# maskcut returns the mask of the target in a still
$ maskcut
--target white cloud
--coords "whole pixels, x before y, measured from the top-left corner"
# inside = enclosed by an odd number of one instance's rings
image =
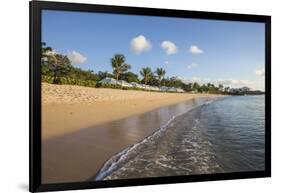
[[[87,61],[87,57],[76,51],[72,51],[67,53],[69,54],[67,55],[72,64],[82,64],[86,62]]]
[[[176,44],[170,41],[166,40],[167,41],[163,41],[161,44],[161,47],[165,50],[166,54],[170,55],[173,54],[177,53],[178,49],[176,45],[174,45]]]
[[[217,85],[221,84],[225,86],[228,86],[233,88],[237,88],[245,86],[251,86],[252,84],[252,83],[246,80],[227,79],[221,79],[213,80],[206,78],[197,77],[185,78],[179,77],[184,83],[189,84],[187,83],[192,83],[196,82],[200,84],[204,84],[211,83]]]
[[[256,75],[260,76],[264,76],[265,74],[265,69],[263,68],[259,69],[258,68],[255,72]]]
[[[230,86],[228,87],[236,88],[246,86],[250,86],[252,83],[246,80],[241,80],[231,79],[227,80],[221,79],[219,79],[212,82],[212,83],[217,85],[221,84],[225,86]]]
[[[169,64],[169,61],[165,61],[164,64]]]
[[[179,77],[180,81],[181,80],[186,84],[192,83],[196,82],[200,84],[204,82],[203,81],[202,78],[198,77],[194,77],[188,78]]]
[[[189,51],[193,54],[200,54],[204,53],[204,51],[200,49],[197,45],[191,45]]]
[[[192,77],[191,79],[191,83],[192,82],[202,83],[203,82],[201,78],[199,77]]]
[[[194,63],[191,64],[186,67],[189,69],[190,69],[194,68],[198,66],[198,64]]]
[[[49,51],[51,50],[49,50],[45,52],[44,57],[43,55],[41,59],[43,60],[41,61],[45,61],[45,62],[49,60],[48,57],[52,56],[50,57],[57,55],[55,54],[59,54],[54,50]]]
[[[45,55],[49,56],[53,55],[58,54],[55,50],[50,50],[52,51],[48,50],[45,54]]]
[[[146,51],[150,50],[152,46],[150,42],[145,36],[141,35],[140,35],[136,37],[134,37],[131,41],[131,48],[134,53],[139,54],[144,51]]]

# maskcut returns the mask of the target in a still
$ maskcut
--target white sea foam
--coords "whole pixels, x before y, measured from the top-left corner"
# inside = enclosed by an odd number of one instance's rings
[[[98,173],[95,178],[95,180],[101,180],[114,171],[119,168],[120,165],[127,159],[131,152],[135,151],[138,148],[145,143],[160,135],[175,118],[177,116],[174,116],[170,119],[169,119],[167,123],[161,127],[151,135],[139,142],[127,148],[113,156],[113,157],[106,162],[105,163]]]
[[[151,135],[147,137],[138,143],[135,144],[123,150],[116,154],[104,163],[104,164],[95,177],[95,180],[102,180],[113,172],[117,170],[130,160],[131,158],[136,156],[139,149],[141,149],[143,145],[150,141],[152,141],[161,136],[161,135],[167,128],[175,118],[181,115],[186,113],[194,108],[192,108],[185,112],[171,117],[166,124],[162,126]],[[200,106],[207,105],[213,102],[215,100],[209,100],[196,107],[195,108],[199,107]],[[163,163],[158,162],[158,164],[162,165],[164,167],[169,167]]]

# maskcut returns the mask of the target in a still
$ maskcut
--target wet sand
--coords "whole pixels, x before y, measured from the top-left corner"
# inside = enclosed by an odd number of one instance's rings
[[[70,132],[63,135],[57,135],[49,138],[45,138],[42,143],[42,183],[76,182],[93,180],[95,175],[106,161],[115,154],[129,146],[138,142],[150,135],[169,120],[172,116],[183,113],[194,107],[199,105],[211,98],[205,97],[203,98],[191,99],[185,102],[157,108],[151,111],[139,114],[132,115],[128,117],[103,123],[90,127]]]

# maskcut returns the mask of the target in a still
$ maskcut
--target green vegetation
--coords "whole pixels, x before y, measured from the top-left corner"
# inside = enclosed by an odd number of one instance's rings
[[[127,73],[122,73],[120,76],[120,80],[125,80],[127,82],[133,82],[140,83],[140,81],[137,74],[135,74],[131,72],[125,72]]]
[[[116,80],[119,80],[119,76],[129,70],[131,67],[130,65],[125,63],[125,56],[121,54],[117,54],[112,58],[111,59],[111,64],[113,69],[113,73],[115,76]]]
[[[68,77],[60,77],[59,82],[61,83],[59,84],[75,85],[91,87],[96,87],[96,83],[95,81],[87,80],[75,79]],[[41,76],[42,81],[45,82],[50,83],[54,83],[54,79],[56,78],[49,76],[43,76],[45,75]]]
[[[105,78],[114,78],[117,80],[123,80],[130,83],[133,82],[146,84],[147,85],[161,87],[161,86],[170,87],[180,88],[187,92],[210,93],[219,94],[228,94],[230,89],[229,87],[224,88],[223,85],[216,86],[210,83],[201,85],[197,82],[189,83],[185,83],[180,79],[176,77],[165,77],[166,71],[162,68],[157,68],[154,73],[151,68],[147,67],[140,69],[141,80],[138,75],[129,71],[131,65],[127,64],[125,56],[121,54],[116,54],[112,57],[110,62],[112,67],[112,73],[105,71],[93,72],[95,71],[81,69],[72,65],[68,57],[64,55],[57,53],[50,47],[43,42],[41,45],[42,54],[41,65],[41,69],[42,81],[45,82],[55,84],[64,84],[85,86],[92,87],[98,87],[118,89],[124,89],[145,90],[140,88],[133,88],[123,87],[119,85],[113,84],[102,84],[98,82]]]
[[[153,78],[153,74],[151,70],[151,68],[147,67],[146,68],[142,68],[142,71],[141,69],[140,73],[143,78],[142,82],[145,84],[148,84],[148,81]]]
[[[161,86],[161,82],[165,75],[166,71],[165,70],[161,68],[157,68],[155,74],[156,72],[159,83],[159,88]]]
[[[46,75],[45,74],[50,76],[53,77],[53,82],[54,84],[58,84],[61,83],[61,77],[66,76],[67,76],[72,67],[70,61],[67,56],[62,55],[54,52],[51,47],[47,47],[45,43],[42,43],[42,52],[41,69],[42,75]]]
[[[121,89],[124,88],[120,85],[116,84],[105,84],[97,83],[96,86],[98,88],[108,88],[117,89]]]

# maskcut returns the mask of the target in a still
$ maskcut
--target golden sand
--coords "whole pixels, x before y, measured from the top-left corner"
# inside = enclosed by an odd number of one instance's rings
[[[211,97],[214,95],[202,94],[172,93],[168,93],[137,91],[130,91],[113,89],[93,88],[65,85],[54,85],[43,83],[42,90],[42,183],[48,183],[71,182],[79,182],[88,180],[93,178],[105,161],[123,149],[138,142],[146,137],[150,135],[169,119],[167,112],[174,113],[173,109],[177,111],[176,106],[187,101],[192,105],[197,97]]]
[[[42,138],[45,139],[62,135],[72,132],[104,123],[147,112],[160,107],[174,104],[189,100],[198,97],[211,96],[207,94],[168,93],[137,91],[112,89],[94,88],[66,85],[55,85],[43,83],[42,86]]]

